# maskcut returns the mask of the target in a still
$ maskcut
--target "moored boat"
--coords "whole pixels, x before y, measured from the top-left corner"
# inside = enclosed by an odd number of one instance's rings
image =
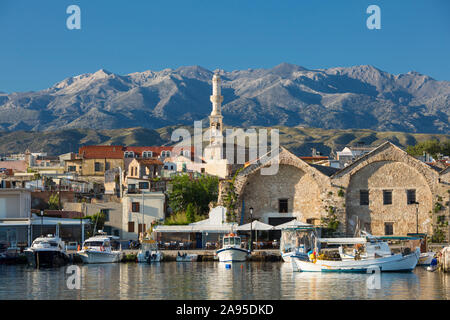
[[[77,254],[81,259],[85,263],[89,264],[108,263],[112,263],[119,262],[121,258],[121,251],[112,249],[111,240],[117,240],[117,238],[113,236],[109,236],[104,234],[99,234],[86,240],[83,245],[83,249],[77,252]]]
[[[222,244],[222,248],[216,251],[216,255],[218,256],[220,262],[241,262],[246,261],[249,254],[248,250],[241,248],[241,238],[233,233],[231,233],[223,237]]]
[[[46,236],[42,236],[35,239],[30,247],[24,250],[29,265],[37,268],[44,267],[57,267],[65,265],[70,261],[70,258],[66,252],[65,249],[64,243],[59,237],[49,234]]]
[[[353,243],[359,245],[352,254],[348,254],[340,246],[339,251],[339,258],[335,259],[326,259],[323,254],[317,255],[315,252],[310,255],[308,260],[292,257],[292,265],[294,271],[312,272],[369,272],[373,271],[388,272],[412,271],[417,265],[420,255],[420,248],[416,248],[413,252],[408,248],[402,252],[397,254],[392,253],[386,241],[381,241],[373,237],[367,238],[347,238],[325,239],[317,239],[321,242],[337,244],[349,244]]]
[[[193,262],[197,261],[198,257],[198,255],[197,254],[193,254],[183,253],[178,252],[177,254],[176,261],[179,262]]]
[[[161,251],[159,251],[158,246],[156,242],[152,240],[144,240],[141,244],[141,248],[137,255],[137,261],[140,262],[148,262],[146,263],[158,262],[162,261],[163,257],[163,255]]]
[[[420,254],[420,256],[419,260],[418,265],[427,266],[429,266],[431,263],[436,254],[435,252],[424,252]]]

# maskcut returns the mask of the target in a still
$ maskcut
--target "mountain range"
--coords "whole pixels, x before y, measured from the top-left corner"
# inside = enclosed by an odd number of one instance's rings
[[[280,126],[304,128],[310,127],[328,129],[368,129],[380,131],[397,131],[413,133],[450,133],[450,81],[438,81],[416,72],[394,75],[368,65],[311,70],[292,64],[283,63],[273,68],[240,70],[228,72],[221,69],[224,124],[231,126]],[[42,131],[85,128],[100,130],[138,127],[153,129],[177,125],[192,125],[194,120],[206,120],[211,111],[210,95],[213,72],[199,66],[190,66],[158,71],[147,71],[121,75],[115,74],[103,69],[96,72],[67,78],[47,89],[33,92],[0,93],[0,131]]]

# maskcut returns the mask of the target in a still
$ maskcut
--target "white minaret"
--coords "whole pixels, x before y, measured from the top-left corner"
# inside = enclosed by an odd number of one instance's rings
[[[212,82],[213,88],[213,92],[210,97],[210,101],[212,102],[213,109],[210,116],[210,142],[211,146],[216,145],[220,145],[221,150],[223,141],[222,128],[222,123],[223,117],[221,113],[221,105],[223,101],[223,97],[221,94],[221,79],[218,73],[216,72],[213,77]]]

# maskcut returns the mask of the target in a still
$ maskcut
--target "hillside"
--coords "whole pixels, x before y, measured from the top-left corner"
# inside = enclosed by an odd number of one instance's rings
[[[170,137],[174,127],[166,127],[155,130],[140,128],[118,129],[110,130],[74,129],[38,132],[21,131],[7,132],[0,132],[0,154],[18,153],[23,152],[28,148],[33,152],[45,152],[56,155],[69,152],[77,152],[80,145],[110,145],[147,146],[171,144]],[[419,142],[431,139],[436,139],[441,141],[450,140],[450,135],[434,134],[414,134],[398,132],[378,132],[371,130],[331,130],[312,128],[288,127],[277,127],[280,131],[280,144],[299,156],[311,156],[311,149],[315,148],[323,154],[327,156],[330,152],[342,149],[345,145],[355,145],[359,142],[363,142],[367,146],[376,146],[386,141],[390,141],[404,148],[408,145],[413,145]],[[191,130],[193,128],[185,127]]]

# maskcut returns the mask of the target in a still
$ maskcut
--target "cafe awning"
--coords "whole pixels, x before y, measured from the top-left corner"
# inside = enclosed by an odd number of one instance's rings
[[[236,229],[239,231],[249,231],[253,230],[258,231],[262,231],[273,230],[274,228],[272,225],[266,224],[256,220],[250,224],[250,223],[238,226]]]

